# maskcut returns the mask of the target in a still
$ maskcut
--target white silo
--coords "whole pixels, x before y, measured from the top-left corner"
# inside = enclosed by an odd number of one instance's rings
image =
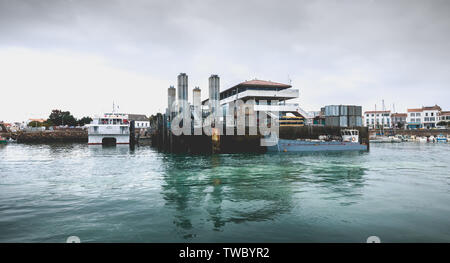
[[[210,107],[211,111],[215,113],[216,117],[219,113],[220,99],[220,79],[218,75],[211,75],[209,79],[209,99]]]
[[[180,112],[185,109],[188,109],[188,101],[187,103],[188,97],[188,78],[187,74],[183,73],[180,73],[178,76],[178,91],[177,89],[178,95],[178,102],[179,112]]]
[[[172,113],[175,109],[172,108],[174,104],[176,97],[176,90],[173,85],[168,88],[168,109],[169,113]]]
[[[195,87],[193,91],[193,105],[194,107],[202,105],[201,104],[201,89],[199,87]]]

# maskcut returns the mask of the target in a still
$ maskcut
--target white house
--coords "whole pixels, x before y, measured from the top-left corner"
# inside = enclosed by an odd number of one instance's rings
[[[135,128],[138,129],[145,129],[150,127],[150,122],[149,118],[145,115],[141,114],[128,114],[128,119],[131,121],[135,120]]]
[[[428,106],[420,108],[408,109],[407,112],[407,121],[408,129],[427,128],[434,128],[439,121],[438,117],[440,112],[441,112],[441,108],[437,105],[433,106]]]
[[[364,113],[364,126],[371,128],[369,129],[382,128],[392,128],[391,111],[367,111],[365,112]]]

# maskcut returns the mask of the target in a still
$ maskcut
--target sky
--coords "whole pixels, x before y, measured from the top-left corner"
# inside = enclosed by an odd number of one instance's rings
[[[406,109],[438,104],[445,110],[450,109],[450,0],[398,0],[298,0],[294,1],[266,0],[252,1],[218,0],[167,0],[163,1],[139,0],[0,0],[0,121],[23,121],[29,118],[47,118],[52,109],[69,110],[75,117],[90,116],[111,111],[113,100],[121,112],[151,115],[163,111],[167,106],[167,88],[176,83],[178,73],[185,72],[189,77],[189,99],[192,100],[192,89],[198,85],[202,90],[202,97],[207,98],[208,78],[212,73],[220,76],[222,90],[244,81],[256,78],[290,84],[300,91],[300,97],[295,100],[305,111],[317,111],[325,105],[336,104],[362,105],[364,110],[381,110],[383,100],[387,109],[405,113]]]

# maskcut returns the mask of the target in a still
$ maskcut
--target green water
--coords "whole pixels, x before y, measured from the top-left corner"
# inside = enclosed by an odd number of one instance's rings
[[[234,154],[207,156],[176,155],[160,153],[149,147],[141,147],[131,152],[127,146],[108,148],[78,144],[54,145],[33,145],[11,144],[0,147],[0,242],[65,242],[66,238],[73,235],[78,236],[82,242],[365,242],[368,236],[379,236],[382,242],[450,242],[450,144],[433,144],[403,143],[371,145],[371,151],[367,153],[302,154],[288,153],[260,154]]]

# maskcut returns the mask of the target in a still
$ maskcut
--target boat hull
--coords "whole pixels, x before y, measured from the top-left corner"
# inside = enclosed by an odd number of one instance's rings
[[[273,146],[268,146],[266,151],[273,152],[306,152],[329,151],[368,151],[368,146],[364,144],[357,143],[351,142],[313,142],[307,141],[293,140],[279,139],[278,144]]]
[[[88,138],[88,145],[95,145],[114,144],[129,144],[130,140],[130,139],[129,135],[111,135],[107,134],[109,135],[89,135]],[[108,144],[107,142],[106,144],[104,139],[109,139]],[[109,140],[111,139],[115,139],[113,141]]]

